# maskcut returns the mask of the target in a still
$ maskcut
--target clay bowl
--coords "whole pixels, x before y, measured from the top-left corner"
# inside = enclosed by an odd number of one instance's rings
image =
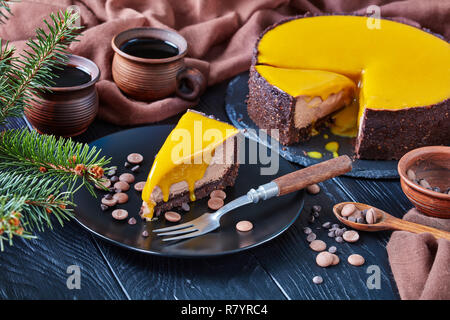
[[[98,111],[98,96],[95,85],[100,76],[100,70],[94,62],[86,58],[74,55],[70,55],[68,61],[68,65],[75,66],[90,74],[92,80],[81,85],[68,87],[47,87],[45,91],[41,92],[31,103],[31,107],[25,109],[25,115],[32,126],[40,133],[66,137],[76,136],[86,131],[88,127],[94,120]]]
[[[412,150],[404,155],[400,160],[398,164],[398,170],[400,177],[401,186],[404,193],[417,209],[428,215],[441,218],[450,218],[450,194],[442,193],[427,189],[416,183],[408,178],[407,171],[410,169],[414,171],[417,179],[425,179],[431,186],[440,188],[445,191],[450,185],[450,147],[442,146],[430,146]]]
[[[115,53],[114,54],[112,65],[112,77],[117,86],[128,96],[137,100],[150,101],[161,99],[169,96],[175,93],[179,97],[189,100],[195,100],[203,93],[206,87],[206,81],[203,75],[199,70],[185,66],[184,58],[187,52],[188,45],[184,37],[174,31],[156,28],[146,27],[140,27],[127,30],[120,33],[112,39],[111,45]],[[128,54],[121,50],[122,45],[128,41],[137,38],[153,38],[168,41],[173,44],[178,48],[178,55],[172,57],[159,59],[143,58]]]

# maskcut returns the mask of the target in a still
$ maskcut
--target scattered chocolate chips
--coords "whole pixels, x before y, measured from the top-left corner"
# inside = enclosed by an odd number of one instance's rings
[[[349,256],[348,259],[347,258],[349,264],[356,266],[360,266],[364,264],[365,262],[365,258],[358,254],[353,254]]]
[[[250,221],[242,220],[244,221],[239,221],[236,225],[236,229],[239,231],[243,232],[247,232],[253,229],[253,225]]]
[[[117,203],[122,204],[128,202],[129,197],[128,196],[126,193],[121,192],[119,193],[114,194],[113,198],[118,201],[117,202]]]
[[[127,168],[131,167],[131,164],[127,162],[125,162],[124,165],[125,168]]]
[[[133,166],[130,170],[135,173],[139,171],[140,167],[139,165],[134,165],[136,166]]]
[[[132,217],[128,220],[128,224],[133,225],[135,225],[137,221],[136,220],[134,217]]]
[[[317,184],[313,184],[306,187],[307,192],[313,195],[315,195],[319,193],[320,191],[321,190],[319,185]]]
[[[126,191],[128,191],[130,187],[128,183],[123,181],[119,181],[114,184],[114,188],[117,190]]]
[[[117,220],[123,220],[127,218],[128,216],[128,212],[126,210],[122,209],[115,209],[112,213],[112,217]]]
[[[212,210],[217,210],[221,208],[224,204],[224,203],[223,199],[215,197],[216,198],[210,198],[208,201],[208,207]]]
[[[142,155],[138,153],[132,153],[128,155],[127,158],[128,163],[135,164],[140,164],[144,159]]]
[[[217,198],[222,198],[220,199],[225,200],[226,196],[226,193],[222,190],[215,190],[210,193],[210,197],[212,198],[216,197]]]
[[[119,181],[119,177],[115,175],[111,177],[110,180],[112,183],[115,183]]]
[[[339,243],[342,243],[344,241],[342,237],[341,236],[337,236],[336,238],[335,236],[335,241]]]
[[[100,207],[102,211],[105,211],[109,209],[109,206],[106,205],[102,203],[101,205],[100,203]]]
[[[326,229],[330,229],[331,225],[331,222],[326,222],[322,224],[322,227]]]
[[[314,284],[321,284],[323,282],[323,278],[320,276],[314,276],[312,280]]]
[[[313,211],[316,212],[321,212],[322,208],[320,205],[313,205],[312,208]]]
[[[329,231],[327,235],[328,235],[328,237],[332,238],[336,237],[335,232],[335,230],[330,230],[332,231]]]
[[[421,186],[427,189],[431,189],[431,186],[426,179],[420,179],[419,182],[420,186]]]
[[[136,191],[141,192],[142,192],[145,186],[146,181],[145,183],[145,181],[140,181],[142,182],[138,182],[133,186]]]
[[[181,220],[181,215],[179,213],[172,211],[166,211],[164,215],[165,219],[170,222],[177,222]]]
[[[314,218],[319,218],[320,214],[319,212],[315,211],[314,212],[313,210],[312,215]]]
[[[119,176],[119,180],[125,182],[129,184],[133,183],[135,180],[135,179],[134,175],[133,175],[129,173],[124,173]]]
[[[307,235],[312,233],[312,229],[308,227],[305,227],[303,230],[304,233],[307,234]]]
[[[410,169],[408,170],[407,171],[407,175],[409,179],[413,181],[416,180],[416,176],[415,172],[411,169]]]
[[[145,229],[142,233],[143,238],[144,237],[148,237],[149,235],[148,231],[146,230]]]

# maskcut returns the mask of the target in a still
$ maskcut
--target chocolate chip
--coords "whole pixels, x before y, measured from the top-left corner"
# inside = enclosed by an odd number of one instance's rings
[[[119,177],[115,175],[110,178],[110,179],[112,183],[118,182],[119,181]]]
[[[345,231],[339,228],[338,227],[335,231],[335,236],[339,237],[343,235],[344,232]]]
[[[364,217],[360,216],[362,217],[358,217],[356,221],[357,223],[361,224],[365,224],[366,223],[366,219],[365,221]]]
[[[357,218],[356,220],[356,217],[352,216],[349,216],[348,219],[348,221],[352,222],[356,222]]]
[[[166,211],[164,215],[165,219],[170,222],[177,222],[181,220],[181,215],[176,212],[172,211]]]
[[[348,262],[352,265],[356,266],[360,266],[364,264],[365,262],[365,258],[358,254],[353,254],[348,257]]]
[[[333,224],[332,227],[333,228],[335,229],[340,227],[340,225],[338,224]]]
[[[411,169],[409,169],[408,171],[407,169],[407,174],[408,178],[412,181],[416,180],[416,176],[415,172]]]
[[[139,165],[135,165],[137,166],[133,166],[131,169],[131,171],[135,173],[139,171],[140,167]]]
[[[146,230],[145,229],[142,233],[143,238],[144,237],[148,237],[149,235],[148,231]]]
[[[335,238],[335,241],[339,243],[342,243],[344,241],[342,237],[340,236],[339,236]]]
[[[145,186],[146,181],[145,183],[145,181],[140,181],[142,182],[136,182],[138,183],[134,184],[134,189],[139,192],[142,192]]]
[[[313,211],[317,212],[321,212],[322,208],[320,205],[313,205],[312,208]]]
[[[208,201],[208,207],[212,210],[217,210],[221,208],[224,204],[224,203],[223,199],[219,198],[210,198]]]
[[[330,230],[332,231],[329,231],[327,235],[329,236],[327,237],[333,238],[337,235],[335,235],[335,230]]]
[[[313,242],[312,241],[316,240],[317,237],[315,233],[312,232],[309,234],[308,235],[306,240],[309,242]]]
[[[319,212],[315,211],[312,213],[312,216],[314,216],[314,218],[319,218],[320,214]]]
[[[313,233],[312,232],[312,229],[308,227],[304,227],[306,228],[303,228],[303,232],[308,235],[309,234]]]
[[[419,182],[419,184],[423,187],[427,189],[431,189],[431,187],[427,180],[423,179],[422,178]]]
[[[110,169],[107,174],[109,177],[115,176],[117,171],[116,169]]]
[[[321,284],[323,282],[323,278],[320,276],[314,276],[312,280],[314,284]]]
[[[239,231],[243,232],[247,232],[253,229],[253,224],[249,221],[245,221],[245,220],[243,221],[239,221],[236,225],[236,229]]]
[[[359,234],[358,232],[354,230],[352,230],[344,232],[343,237],[343,239],[347,242],[353,243],[359,240]]]
[[[306,187],[307,192],[313,195],[315,195],[319,193],[320,191],[320,186],[317,184],[313,184]]]
[[[100,207],[102,211],[105,211],[109,209],[109,207],[108,206],[104,204],[100,204]]]
[[[215,190],[211,192],[210,195],[211,198],[215,197],[220,198],[223,200],[226,198],[226,193],[222,190]]]
[[[122,191],[128,191],[130,187],[128,183],[123,181],[119,181],[114,184],[114,188],[117,190],[120,189]]]
[[[315,217],[312,215],[311,214],[308,220],[309,223],[314,223],[315,221]]]
[[[124,166],[126,168],[128,168],[132,165],[130,163],[126,162],[125,161]]]
[[[133,183],[135,180],[135,179],[134,175],[133,175],[129,173],[124,173],[119,176],[119,180],[125,182],[129,184]]]
[[[438,192],[439,192],[440,194],[441,190],[440,188],[436,186],[437,187],[433,187],[433,191]]]
[[[103,198],[107,200],[111,200],[113,197],[113,195],[111,194],[106,194]]]
[[[101,203],[109,207],[115,206],[117,204],[117,200],[115,199],[109,199],[103,198],[101,201]]]
[[[335,254],[337,252],[337,248],[335,246],[331,246],[328,248],[328,252],[329,252],[333,254]]]
[[[329,229],[331,226],[331,222],[326,222],[322,224],[322,227],[326,229]]]
[[[132,164],[140,164],[143,160],[144,159],[142,155],[138,153],[132,153],[127,156],[127,161]]]
[[[121,193],[117,193],[112,197],[117,200],[117,203],[122,204],[128,202],[129,197],[128,196],[126,193],[120,192]]]
[[[123,220],[127,218],[128,216],[128,212],[126,210],[122,209],[117,209],[112,212],[112,217],[117,220]]]
[[[184,202],[181,206],[182,210],[188,212],[186,211],[190,211],[190,207],[188,203]]]
[[[134,217],[132,217],[128,220],[128,224],[132,225],[136,224],[137,221],[136,220]]]

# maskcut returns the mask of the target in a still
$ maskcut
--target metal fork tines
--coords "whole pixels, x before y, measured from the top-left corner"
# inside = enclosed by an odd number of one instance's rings
[[[207,233],[217,229],[220,225],[220,218],[226,213],[236,208],[253,202],[255,203],[261,200],[267,199],[276,195],[278,191],[278,187],[273,182],[259,187],[258,190],[251,189],[247,194],[236,199],[230,202],[215,212],[213,213],[206,213],[195,219],[183,224],[152,230],[159,236],[176,236],[174,237],[164,238],[161,240],[166,241],[181,240],[196,237]]]

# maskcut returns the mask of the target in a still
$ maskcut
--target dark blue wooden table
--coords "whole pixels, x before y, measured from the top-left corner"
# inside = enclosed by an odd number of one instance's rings
[[[337,247],[341,262],[336,266],[325,269],[318,267],[314,261],[316,253],[309,248],[303,230],[308,224],[307,220],[312,206],[318,204],[323,207],[320,219],[313,225],[314,229],[326,221],[337,222],[331,211],[333,204],[344,201],[356,201],[371,204],[400,218],[411,206],[401,190],[399,180],[371,180],[340,177],[321,183],[322,190],[320,194],[306,197],[305,207],[299,219],[282,235],[266,244],[239,254],[207,259],[178,259],[157,257],[129,251],[96,238],[73,221],[38,234],[38,239],[29,241],[16,239],[14,247],[7,247],[0,255],[0,298],[7,299],[230,299],[398,299],[399,295],[389,265],[385,248],[391,232],[361,233],[361,239],[355,244],[339,244],[329,238],[324,230],[314,230],[322,240]],[[208,114],[212,114],[223,120],[227,119],[224,109],[224,97],[227,84],[223,83],[208,89],[196,108]],[[124,128],[97,121],[86,132],[74,140],[85,142],[91,141]],[[73,273],[69,266],[79,266],[80,274],[80,289],[69,289],[66,282]],[[366,263],[361,267],[353,267],[346,262],[347,256],[353,253],[359,253],[365,257]],[[374,276],[379,275],[380,287],[369,289],[366,283],[372,281]],[[27,126],[22,119],[10,120],[7,127]],[[312,284],[312,278],[316,275],[323,276],[324,282],[320,285]],[[164,123],[176,123],[178,116],[164,121]]]

